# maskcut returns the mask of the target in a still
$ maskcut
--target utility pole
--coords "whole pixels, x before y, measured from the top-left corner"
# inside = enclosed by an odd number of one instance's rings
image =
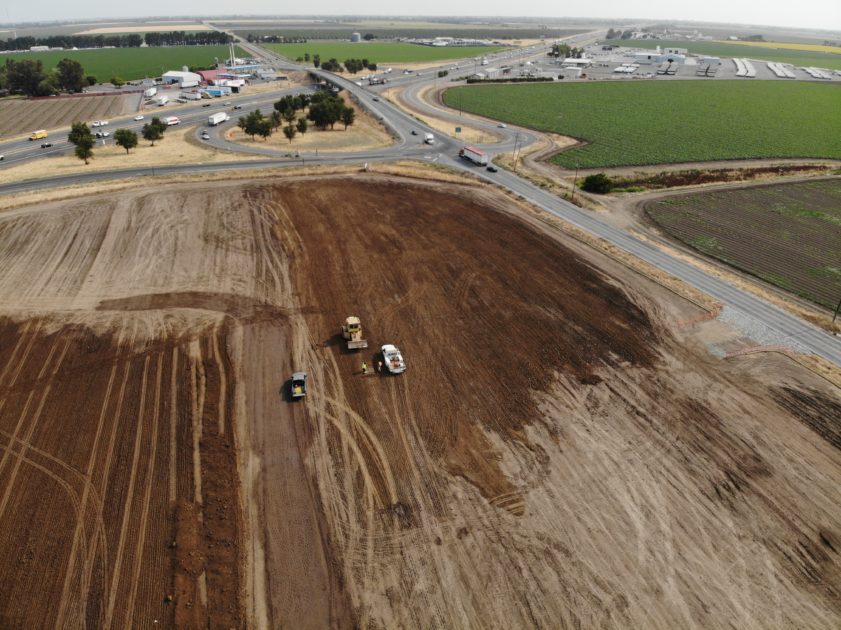
[[[579,163],[577,159],[576,162],[576,166],[574,178],[573,183],[571,200],[574,204],[575,191],[576,191],[577,178],[579,166]]]

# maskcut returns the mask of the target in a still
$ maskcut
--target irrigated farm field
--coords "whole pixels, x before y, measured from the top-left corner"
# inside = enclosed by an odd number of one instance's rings
[[[686,48],[692,54],[706,55],[730,58],[735,57],[742,57],[791,64],[799,67],[804,66],[812,66],[833,69],[841,69],[841,55],[814,49],[809,50],[805,44],[801,45],[804,49],[792,49],[798,44],[776,44],[768,42],[758,43],[745,42],[741,43],[672,41],[660,40],[636,40],[628,44],[636,48],[653,49],[657,46]]]
[[[345,42],[311,41],[306,43],[294,44],[265,44],[265,47],[293,60],[308,53],[312,56],[318,53],[323,61],[334,57],[341,63],[350,58],[365,59],[378,64],[424,62],[465,58],[490,54],[504,49],[504,47],[484,46],[462,47],[434,47],[403,43],[365,42],[353,43]]]
[[[67,127],[68,132],[71,124],[78,121],[90,121],[102,118],[107,119],[128,112],[125,108],[125,97],[119,96],[97,96],[66,98],[54,98],[39,100],[17,99],[0,99],[0,138],[26,134],[38,129],[53,129],[57,127]]]
[[[156,77],[169,70],[180,70],[182,66],[211,66],[216,58],[222,60],[228,58],[228,50],[226,46],[180,46],[176,47],[124,48],[90,50],[13,53],[7,54],[3,58],[41,60],[46,69],[53,69],[61,59],[68,58],[79,61],[84,68],[86,74],[96,76],[99,82],[108,82],[112,77],[117,76],[125,80],[134,80],[150,77]]]
[[[446,90],[443,98],[449,106],[513,123],[581,139],[588,145],[563,151],[553,158],[554,162],[567,168],[590,168],[732,159],[802,157],[840,158],[841,147],[836,139],[841,135],[841,118],[837,115],[841,86],[806,83],[716,81],[708,83],[699,81],[650,82],[608,82],[561,84],[468,86]]]
[[[375,627],[834,628],[841,622],[839,394],[825,382],[774,357],[715,360],[674,321],[698,315],[698,308],[575,242],[566,241],[487,188],[376,176],[320,176],[307,178],[187,184],[19,209],[0,214],[0,314],[0,532],[0,627],[199,627]],[[362,360],[375,367],[379,345],[388,341],[403,349],[409,370],[399,377],[361,373]],[[338,325],[349,314],[361,315],[369,348],[355,355],[344,351]],[[282,385],[294,369],[309,373],[309,393],[301,403],[287,401]]]
[[[645,210],[648,216],[668,234],[706,254],[825,307],[834,308],[841,297],[841,179],[832,179],[810,182],[759,186],[669,197],[646,203]]]

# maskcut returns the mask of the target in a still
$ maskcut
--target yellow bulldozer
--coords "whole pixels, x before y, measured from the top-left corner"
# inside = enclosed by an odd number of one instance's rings
[[[363,337],[362,327],[360,318],[355,316],[348,316],[342,327],[343,338],[347,341],[347,346],[348,350],[367,348],[368,342]]]

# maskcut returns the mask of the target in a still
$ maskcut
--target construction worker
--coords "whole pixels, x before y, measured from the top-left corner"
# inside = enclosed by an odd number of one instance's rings
[[[367,374],[367,364],[368,363],[364,362],[362,364],[362,374],[365,375]]]

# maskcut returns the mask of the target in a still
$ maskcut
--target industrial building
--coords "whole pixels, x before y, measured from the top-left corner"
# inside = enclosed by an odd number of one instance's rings
[[[162,75],[161,79],[163,84],[190,84],[197,85],[204,79],[199,74],[187,71],[168,71]]]

